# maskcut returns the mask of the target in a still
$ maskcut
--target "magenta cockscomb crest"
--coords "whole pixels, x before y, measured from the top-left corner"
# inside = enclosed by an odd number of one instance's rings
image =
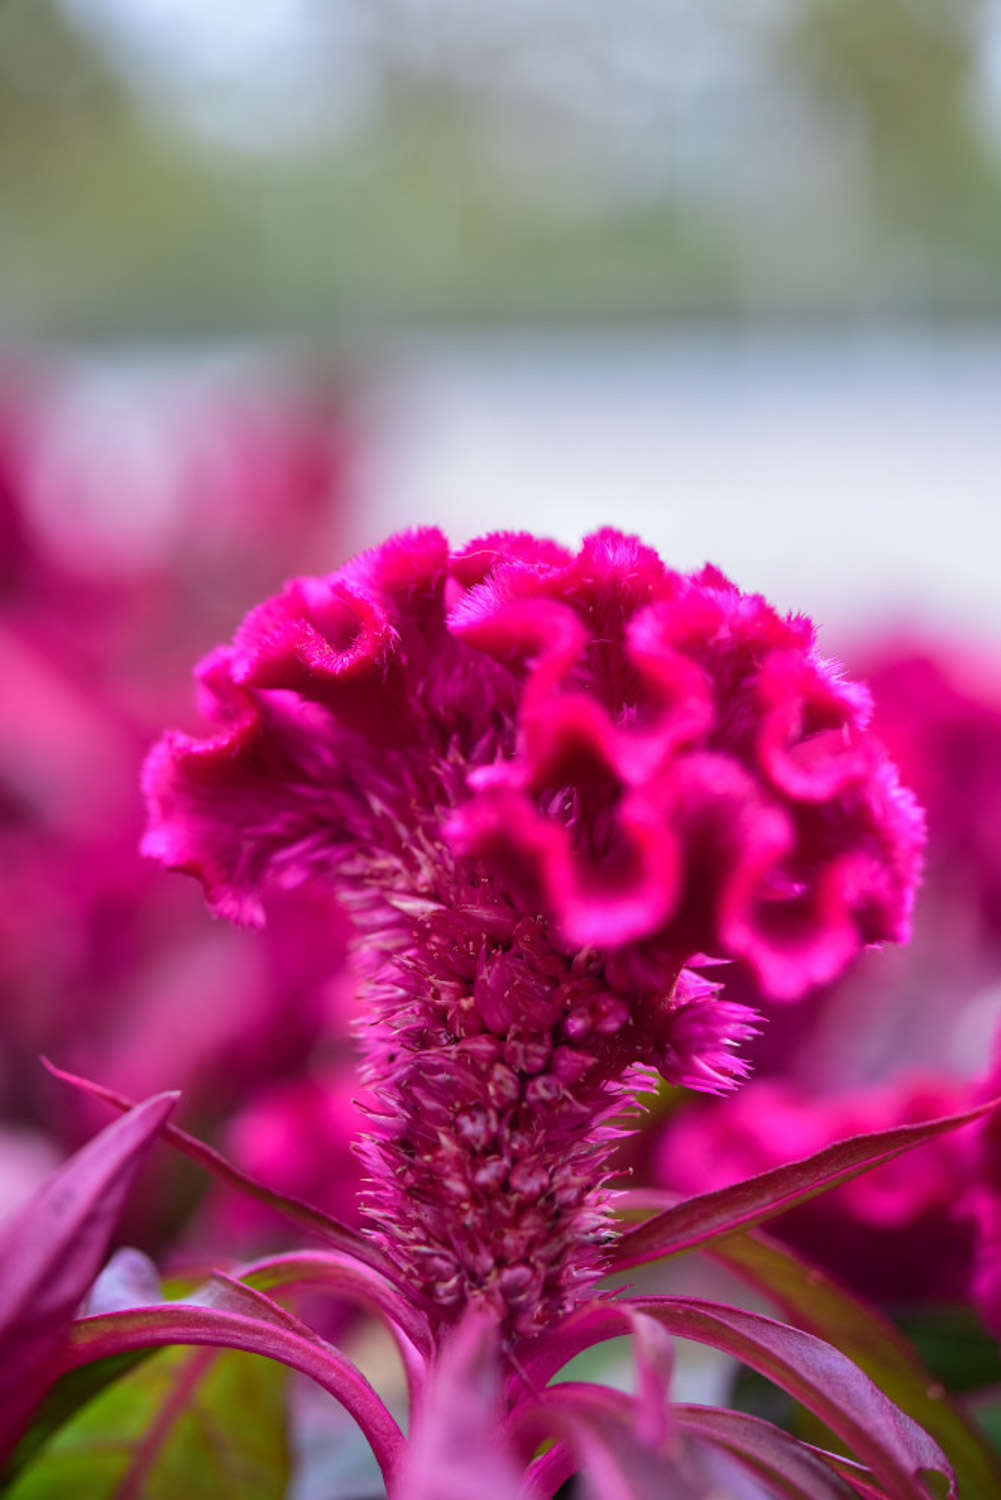
[[[382,1249],[438,1321],[453,1321],[470,1300],[493,1310],[512,1335],[530,1335],[572,1306],[599,1271],[611,1231],[603,1168],[625,1097],[651,1067],[671,1082],[718,1092],[745,1071],[735,1050],[755,1021],[698,971],[713,959],[748,965],[766,993],[785,1000],[835,976],[861,945],[905,937],[923,837],[920,815],[868,728],[869,698],[818,655],[809,621],[780,617],[758,596],[743,595],[714,568],[682,576],[634,539],[606,529],[587,540],[578,554],[522,534],[489,536],[452,554],[438,531],[405,532],[326,578],[300,578],[255,611],[198,672],[212,737],[169,734],[147,761],[148,854],[198,875],[216,912],[249,923],[263,920],[269,891],[332,883],[355,923],[366,995],[368,1079],[377,1096],[364,1153],[373,1180],[368,1203]]]

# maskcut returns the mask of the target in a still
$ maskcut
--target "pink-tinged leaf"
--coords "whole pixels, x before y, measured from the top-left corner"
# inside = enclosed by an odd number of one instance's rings
[[[658,1321],[637,1310],[629,1299],[614,1302],[615,1310],[627,1325],[624,1330],[631,1338],[634,1372],[634,1403],[631,1409],[634,1430],[643,1443],[654,1447],[666,1440],[670,1431],[670,1386],[675,1364],[674,1341]],[[507,1387],[508,1402],[523,1405],[526,1391],[533,1395],[540,1393],[531,1374],[526,1371],[519,1359]],[[548,1335],[543,1335],[534,1347],[547,1343]]]
[[[712,1491],[706,1486],[698,1485],[679,1471],[676,1461],[668,1454],[657,1454],[643,1445],[624,1420],[596,1416],[593,1411],[585,1410],[575,1419],[571,1418],[571,1430],[580,1458],[582,1500],[713,1500]]]
[[[719,1446],[764,1480],[778,1487],[785,1500],[857,1500],[857,1492],[846,1480],[832,1470],[818,1452],[771,1423],[745,1413],[714,1407],[678,1404],[673,1409],[673,1416],[680,1430]]]
[[[943,1386],[924,1368],[913,1348],[889,1321],[845,1287],[761,1230],[712,1240],[701,1249],[767,1295],[793,1324],[836,1345],[866,1372],[886,1395],[918,1422],[937,1441],[953,1467],[960,1495],[1001,1496],[1001,1474],[996,1457],[981,1432],[949,1397]],[[646,1188],[621,1193],[617,1206],[628,1213],[659,1212],[680,1202],[676,1194]]]
[[[950,1500],[957,1496],[954,1476],[945,1455],[929,1435],[886,1397],[862,1370],[835,1347],[807,1333],[753,1313],[720,1304],[682,1297],[629,1299],[633,1308],[659,1320],[670,1333],[715,1347],[739,1359],[772,1380],[819,1417],[868,1466],[893,1500],[929,1500],[921,1475],[937,1473],[944,1476]],[[613,1301],[584,1308],[550,1333],[542,1335],[521,1357],[528,1377],[534,1384],[544,1384],[573,1356],[597,1342],[630,1332],[630,1322]]]
[[[1001,1101],[993,1100],[974,1109],[909,1126],[898,1127],[846,1139],[801,1160],[758,1174],[733,1185],[681,1201],[623,1234],[606,1268],[613,1273],[703,1246],[713,1240],[760,1223],[927,1142],[937,1136],[967,1125],[993,1110]]]
[[[855,1495],[861,1496],[865,1500],[886,1500],[886,1493],[874,1480],[870,1472],[864,1467],[841,1455],[815,1448],[811,1450],[819,1456],[826,1466],[849,1482]]]
[[[214,1274],[206,1285],[194,1288],[184,1300],[201,1305],[229,1306],[233,1311],[248,1310],[233,1304],[241,1281],[260,1292],[303,1286],[321,1287],[336,1297],[359,1303],[382,1318],[397,1341],[410,1392],[412,1407],[419,1401],[431,1348],[430,1333],[424,1313],[413,1307],[375,1270],[335,1251],[305,1251],[278,1257],[270,1257],[240,1268],[231,1278]],[[87,1297],[86,1314],[93,1315],[152,1305],[163,1300],[156,1266],[136,1249],[126,1248],[117,1251],[102,1271]],[[85,1382],[89,1371],[96,1377],[104,1365],[97,1363],[72,1372],[56,1388],[63,1396],[51,1414],[45,1405],[32,1427],[33,1448],[25,1450],[24,1459],[57,1428],[71,1421],[74,1410],[90,1398],[95,1387]],[[133,1362],[153,1355],[147,1349],[120,1357]],[[19,1446],[14,1462],[23,1457]]]
[[[571,1471],[579,1474],[585,1500],[712,1500],[717,1491],[700,1476],[694,1457],[675,1432],[670,1440],[646,1443],[637,1431],[638,1412],[636,1398],[605,1386],[567,1381],[547,1389],[516,1409],[509,1420],[507,1429],[522,1451],[532,1451],[546,1438],[555,1436],[577,1459]],[[539,1469],[533,1464],[531,1471],[538,1477]]]
[[[709,1254],[767,1295],[793,1324],[833,1343],[869,1375],[881,1391],[918,1422],[938,1442],[953,1467],[960,1496],[1001,1497],[1001,1472],[982,1434],[950,1400],[943,1386],[923,1367],[915,1351],[890,1322],[837,1282],[767,1235],[757,1232],[733,1236],[710,1245]]]
[[[234,1272],[235,1278],[260,1291],[270,1291],[301,1286],[317,1287],[338,1298],[360,1305],[382,1321],[395,1341],[405,1373],[412,1411],[420,1400],[428,1363],[434,1351],[428,1319],[419,1308],[415,1307],[377,1270],[339,1252],[303,1251],[263,1259],[241,1267]]]
[[[445,1340],[416,1418],[414,1429],[390,1492],[391,1500],[467,1500],[476,1495],[488,1496],[490,1500],[534,1500],[538,1492],[524,1491],[519,1465],[502,1438],[500,1346],[497,1325],[490,1317],[473,1308]]]
[[[669,1393],[674,1364],[674,1343],[660,1323],[635,1310],[628,1302],[621,1302],[620,1306],[631,1325],[635,1380],[635,1409],[634,1426],[636,1435],[644,1445],[656,1446],[666,1441],[670,1430]]]
[[[357,1302],[404,1332],[415,1347],[428,1358],[432,1352],[432,1339],[428,1320],[423,1311],[408,1300],[381,1272],[349,1255],[333,1251],[298,1251],[263,1258],[240,1267],[232,1276],[262,1291],[299,1285],[321,1286],[339,1298]]]
[[[7,1457],[40,1397],[58,1373],[55,1358],[68,1333],[75,1312],[98,1273],[130,1187],[150,1145],[176,1101],[177,1094],[164,1094],[146,1101],[101,1132],[58,1169],[6,1227],[0,1242],[0,1457]]]
[[[365,1378],[347,1358],[275,1302],[241,1284],[219,1277],[213,1293],[220,1305],[167,1304],[84,1318],[74,1323],[71,1342],[60,1351],[58,1371],[73,1369],[85,1363],[129,1350],[178,1345],[206,1346],[237,1349],[265,1356],[311,1377],[343,1405],[361,1428],[388,1483],[403,1445],[403,1436],[395,1420]]]
[[[357,1231],[302,1200],[269,1188],[232,1164],[221,1153],[175,1126],[167,1125],[163,1131],[163,1139],[232,1187],[249,1195],[308,1231],[319,1236],[344,1251],[389,1274],[389,1264],[372,1243]],[[115,1091],[56,1066],[44,1057],[43,1064],[52,1076],[123,1111],[133,1108],[132,1101]]]
[[[289,1310],[257,1290],[221,1271],[215,1271],[185,1302],[191,1306],[215,1308],[268,1322],[297,1336],[323,1344],[324,1342],[316,1332]]]
[[[578,1469],[577,1461],[569,1447],[561,1441],[554,1444],[530,1463],[526,1469],[523,1484],[523,1494],[530,1496],[539,1495],[542,1500],[553,1500],[562,1486],[572,1478]]]

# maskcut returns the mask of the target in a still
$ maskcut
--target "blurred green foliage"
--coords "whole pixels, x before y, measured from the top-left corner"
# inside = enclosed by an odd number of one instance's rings
[[[110,1500],[130,1494],[150,1500],[214,1500],[227,1493],[248,1500],[270,1500],[286,1492],[290,1472],[284,1400],[288,1373],[276,1362],[240,1352],[191,1347],[162,1348],[106,1386],[73,1413],[5,1492],[13,1500],[63,1500],[73,1493],[94,1500]]]
[[[501,25],[494,10],[384,0],[368,9],[363,44],[320,24],[308,78],[288,80],[289,110],[312,90],[317,97],[312,125],[252,139],[194,127],[176,65],[166,90],[154,49],[129,50],[128,0],[107,7],[81,0],[0,0],[0,332],[16,337],[165,337],[313,331],[350,337],[390,326],[477,323],[649,321],[684,317],[761,318],[995,313],[1001,305],[1001,143],[991,117],[990,44],[999,22],[983,0],[702,0],[672,0],[658,8],[627,0],[612,13],[585,0],[515,5]],[[259,110],[260,78],[214,83],[209,69],[201,91],[223,88],[251,124]],[[333,107],[364,74],[361,103],[346,115]],[[326,19],[351,8],[347,0],[325,0]]]
[[[993,303],[995,271],[1001,264],[1001,172],[997,141],[990,138],[977,92],[987,13],[983,0],[814,0],[803,9],[789,35],[789,55],[792,66],[838,114],[844,129],[852,118],[864,136],[869,208],[883,234],[909,240],[918,254],[955,253],[987,273],[981,291]]]

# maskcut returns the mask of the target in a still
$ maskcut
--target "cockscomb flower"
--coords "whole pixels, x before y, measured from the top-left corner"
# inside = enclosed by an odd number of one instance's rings
[[[697,972],[710,958],[747,964],[767,994],[789,999],[836,974],[861,945],[905,936],[921,845],[921,817],[868,728],[869,698],[818,655],[808,620],[780,617],[758,596],[744,595],[713,568],[682,576],[636,540],[605,529],[576,553],[523,534],[493,534],[452,554],[437,530],[403,533],[325,578],[300,578],[247,617],[231,646],[214,651],[199,670],[204,708],[217,727],[208,740],[170,733],[147,761],[148,854],[198,875],[216,912],[241,921],[262,922],[270,891],[332,882],[354,920],[366,994],[368,1079],[378,1097],[364,1154],[373,1179],[368,1204],[382,1248],[438,1321],[452,1321],[471,1300],[491,1308],[512,1335],[532,1333],[572,1306],[599,1270],[611,1231],[603,1172],[625,1096],[649,1067],[672,1082],[717,1092],[743,1074],[733,1048],[751,1032],[753,1012],[719,998],[717,984]]]

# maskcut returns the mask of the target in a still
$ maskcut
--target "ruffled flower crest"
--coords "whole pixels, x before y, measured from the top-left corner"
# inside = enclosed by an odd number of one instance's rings
[[[586,540],[578,555],[527,535],[493,534],[451,555],[443,536],[431,530],[401,534],[325,579],[299,579],[248,616],[231,646],[214,652],[199,669],[203,708],[217,728],[208,740],[172,733],[150,754],[145,779],[151,814],[146,853],[198,875],[216,912],[241,921],[263,921],[269,890],[331,882],[355,921],[368,1001],[368,1077],[377,1099],[364,1152],[372,1178],[369,1205],[383,1247],[438,1319],[452,1319],[470,1299],[490,1305],[512,1333],[530,1334],[571,1306],[599,1270],[609,1225],[602,1167],[638,1063],[673,1082],[713,1091],[731,1086],[745,1070],[733,1050],[753,1029],[753,1012],[718,998],[718,986],[690,970],[711,957],[746,963],[767,993],[787,1000],[836,975],[861,944],[905,937],[922,841],[921,817],[868,728],[869,698],[816,654],[811,626],[735,589],[715,568],[681,576],[636,540],[607,529]]]

